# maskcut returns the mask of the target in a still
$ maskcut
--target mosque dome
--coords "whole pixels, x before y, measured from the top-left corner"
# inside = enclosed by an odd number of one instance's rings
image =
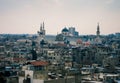
[[[62,29],[62,32],[69,32],[69,30],[65,27],[66,28]]]
[[[82,44],[82,40],[80,39],[79,39],[75,42],[78,44]]]
[[[87,46],[90,46],[91,43],[88,41],[84,43],[86,47]]]

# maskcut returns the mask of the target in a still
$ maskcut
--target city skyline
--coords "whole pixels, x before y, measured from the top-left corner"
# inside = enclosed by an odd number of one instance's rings
[[[32,34],[36,34],[40,27],[40,25],[43,21],[45,22],[45,26],[46,34],[50,34],[55,35],[58,33],[61,33],[61,30],[65,27],[75,27],[77,31],[81,34],[96,34],[97,27],[97,23],[99,22],[101,35],[102,34],[109,34],[113,33],[120,32],[120,20],[119,22],[120,16],[120,0],[0,0],[0,31],[1,35],[3,33],[17,34],[15,33],[22,34],[27,33]]]

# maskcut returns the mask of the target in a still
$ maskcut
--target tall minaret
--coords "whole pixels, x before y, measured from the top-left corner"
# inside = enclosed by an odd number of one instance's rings
[[[98,22],[96,34],[98,36],[100,36],[100,29],[99,24]]]
[[[44,21],[43,23],[43,31],[44,29]]]
[[[44,21],[40,26],[40,31],[38,31],[38,35],[41,37],[45,37],[45,32],[44,25]]]
[[[95,40],[96,44],[101,44],[102,42],[101,38],[100,37],[100,29],[99,22],[97,26],[96,36]]]
[[[44,21],[42,26],[43,28],[42,32],[43,30],[43,34],[45,37],[45,28]]]
[[[38,33],[38,43],[40,43],[40,41],[45,39],[45,31],[44,27],[44,23],[45,22],[41,23],[40,27],[40,31],[36,32]]]
[[[40,31],[42,31],[42,24],[40,24]]]

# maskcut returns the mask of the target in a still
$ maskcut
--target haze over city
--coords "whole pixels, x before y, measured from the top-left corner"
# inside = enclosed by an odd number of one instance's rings
[[[120,0],[0,0],[0,31],[1,35],[3,33],[20,34],[27,33],[32,34],[36,34],[39,29],[40,25],[44,20],[45,24],[46,33],[55,35],[61,32],[62,28],[67,27],[71,27],[71,26],[75,27],[77,31],[81,34],[96,34],[97,23],[98,23],[99,21],[101,34],[109,34],[117,32],[120,32]]]

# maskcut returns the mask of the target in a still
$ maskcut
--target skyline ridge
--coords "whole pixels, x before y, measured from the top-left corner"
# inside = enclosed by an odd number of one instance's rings
[[[44,21],[45,23],[46,33],[49,34],[58,34],[56,33],[61,31],[60,30],[66,26],[67,27],[73,26],[77,28],[75,29],[81,33],[79,34],[96,34],[95,29],[96,31],[97,22],[100,22],[101,32],[101,34],[108,34],[118,32],[120,32],[120,20],[119,22],[120,16],[120,0],[34,0],[19,0],[21,1],[15,0],[0,0],[0,33],[30,33],[34,34],[39,29],[39,25],[41,21]]]

